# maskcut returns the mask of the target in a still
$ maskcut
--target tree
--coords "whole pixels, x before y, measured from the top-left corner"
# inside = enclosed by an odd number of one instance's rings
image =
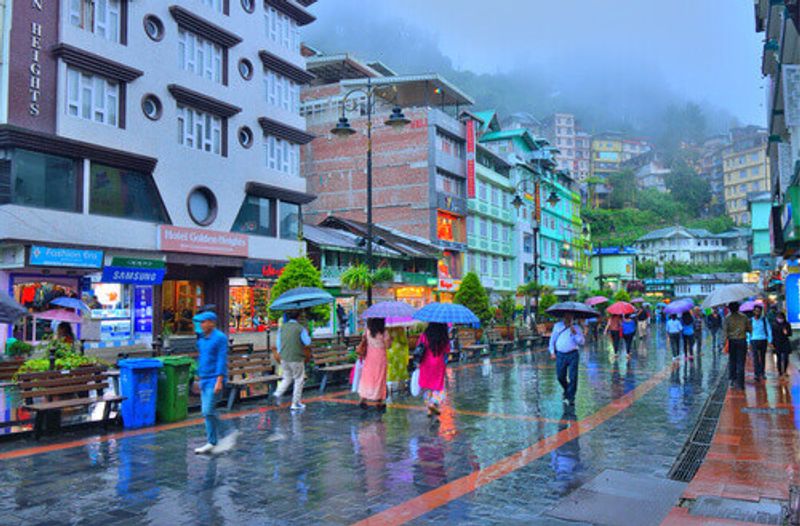
[[[548,292],[542,295],[539,301],[538,312],[540,317],[551,318],[551,316],[546,313],[547,309],[551,307],[557,303],[558,299],[556,295]]]
[[[308,257],[299,257],[297,258],[290,258],[281,275],[276,282],[271,291],[271,300],[270,305],[283,293],[294,288],[301,287],[312,287],[323,288],[320,270],[315,267]],[[322,305],[310,309],[312,319],[323,323],[327,323],[330,316],[330,305]],[[282,313],[278,311],[269,310],[269,315],[270,319],[277,320]]]
[[[514,316],[516,309],[516,303],[512,295],[513,294],[504,294],[501,298],[497,305],[496,319],[502,325],[507,327],[512,325]]]
[[[630,294],[626,291],[626,290],[622,289],[615,293],[613,298],[615,302],[621,301],[628,302],[631,300]]]
[[[340,276],[340,280],[343,285],[352,290],[364,290],[378,283],[390,281],[394,278],[394,273],[389,267],[382,267],[371,273],[366,265],[362,263],[350,267]]]
[[[477,274],[473,272],[468,272],[463,278],[459,289],[456,293],[454,299],[455,303],[461,304],[471,310],[479,319],[482,325],[487,324],[492,318],[492,314],[490,306],[489,297]]]
[[[699,177],[695,170],[684,160],[680,159],[673,162],[670,173],[666,178],[665,183],[671,194],[674,199],[685,204],[690,210],[694,210],[698,216],[699,212],[704,210],[710,205],[711,197],[711,191],[709,183],[706,179]]]
[[[625,171],[610,174],[608,177],[608,183],[611,188],[611,192],[608,199],[608,208],[619,209],[631,206],[636,202],[637,194],[637,189],[634,172],[631,170],[623,170]]]

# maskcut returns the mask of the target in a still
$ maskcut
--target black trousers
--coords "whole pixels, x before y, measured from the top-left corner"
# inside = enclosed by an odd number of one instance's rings
[[[621,337],[620,332],[615,330],[610,332],[612,340],[612,344],[613,348],[615,354],[618,354],[620,349]]]
[[[684,350],[684,354],[688,356],[693,356],[694,335],[687,335],[683,334]]]
[[[740,389],[744,389],[744,385],[745,365],[747,353],[747,341],[744,339],[728,339],[729,355],[729,379],[734,386]]]
[[[623,335],[624,340],[627,354],[631,354],[631,353],[633,349],[633,341],[635,334],[636,333],[630,333],[632,334]]]
[[[778,371],[780,375],[786,374],[788,366],[790,353],[788,350],[779,350],[775,352],[777,359],[777,365]]]
[[[765,365],[767,345],[767,340],[751,340],[752,360],[753,358],[754,373],[756,380],[763,379],[765,376]]]

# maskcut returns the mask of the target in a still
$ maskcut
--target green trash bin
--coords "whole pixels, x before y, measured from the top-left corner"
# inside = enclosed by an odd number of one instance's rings
[[[187,416],[190,370],[193,360],[184,356],[166,356],[158,358],[165,364],[159,371],[157,402],[157,415],[160,422],[173,422],[185,419]]]

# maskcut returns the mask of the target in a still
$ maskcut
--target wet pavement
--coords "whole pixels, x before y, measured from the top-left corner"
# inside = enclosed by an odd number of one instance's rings
[[[354,524],[573,524],[546,514],[561,500],[609,469],[664,479],[687,438],[726,361],[706,348],[698,360],[674,366],[668,358],[662,332],[645,340],[632,357],[613,360],[605,345],[591,347],[582,356],[576,410],[565,411],[552,363],[542,350],[500,357],[481,363],[454,364],[448,371],[448,400],[438,425],[429,422],[418,398],[395,397],[384,415],[359,409],[348,392],[306,393],[307,409],[301,414],[244,404],[229,419],[242,433],[236,450],[215,458],[194,456],[192,449],[205,442],[200,419],[143,430],[93,435],[91,431],[76,431],[37,442],[26,440],[0,443],[0,524]]]

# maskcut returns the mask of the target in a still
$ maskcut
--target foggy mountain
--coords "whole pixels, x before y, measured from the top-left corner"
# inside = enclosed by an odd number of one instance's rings
[[[531,46],[532,54],[526,62],[506,71],[480,74],[458,66],[442,51],[437,34],[423,28],[416,23],[389,13],[385,3],[378,0],[363,2],[328,0],[314,5],[311,10],[320,18],[302,31],[303,41],[327,54],[347,52],[364,61],[380,60],[400,74],[438,72],[477,100],[474,109],[497,109],[501,116],[524,110],[541,119],[557,110],[575,113],[582,129],[588,132],[619,131],[645,138],[670,147],[680,139],[701,139],[709,135],[725,132],[730,126],[739,124],[730,112],[704,101],[692,100],[675,92],[659,69],[635,57],[626,60],[602,62],[540,60],[535,54],[536,46]],[[503,53],[503,45],[498,41],[498,52]]]

